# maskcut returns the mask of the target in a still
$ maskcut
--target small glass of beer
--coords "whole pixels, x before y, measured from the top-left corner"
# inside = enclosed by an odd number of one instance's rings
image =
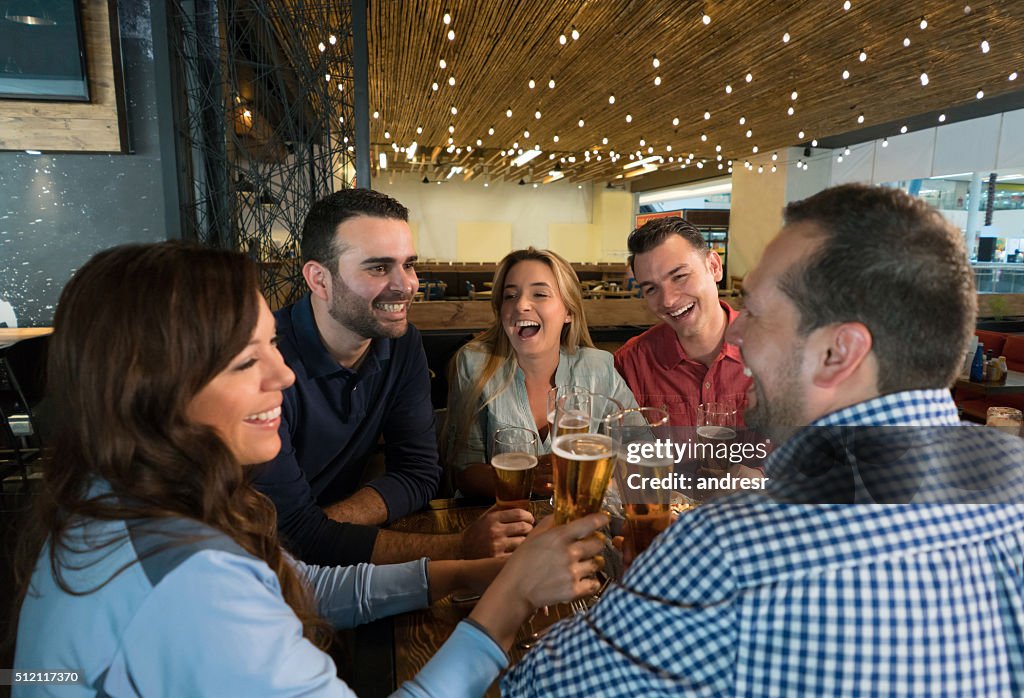
[[[534,473],[538,463],[537,452],[538,435],[530,429],[510,426],[497,429],[492,439],[491,462],[496,478],[495,500],[499,506],[513,508],[527,508],[532,490]]]
[[[617,457],[615,472],[616,484],[622,498],[625,523],[623,534],[623,561],[625,568],[652,543],[655,537],[671,524],[671,497],[673,489],[670,479],[674,469],[674,458],[664,445],[658,450],[659,439],[668,437],[669,414],[664,408],[641,407],[623,410],[605,418]]]
[[[613,468],[615,457],[611,437],[592,428],[592,424],[600,424],[605,417],[621,409],[617,402],[608,397],[587,392],[575,392],[557,399],[552,438],[552,449],[554,465],[554,502],[556,523],[561,524],[600,510]]]

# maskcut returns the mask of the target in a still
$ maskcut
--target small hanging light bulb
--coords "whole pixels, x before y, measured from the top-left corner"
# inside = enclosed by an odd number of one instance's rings
[[[447,37],[449,41],[453,41],[455,37],[455,31],[450,29],[447,33]]]
[[[511,107],[508,107],[506,111],[506,116],[507,118],[511,118],[513,113]]]
[[[438,91],[439,87],[438,83],[437,82],[433,82],[431,87],[433,91]]]
[[[632,118],[631,114],[626,114],[626,115],[625,119],[627,123],[631,123],[632,119]]]
[[[885,148],[888,146],[888,139],[884,137],[881,145],[884,149]]]
[[[535,119],[540,119],[542,115],[540,111],[538,110],[536,111],[535,112]]]
[[[939,115],[938,120],[941,123],[945,122],[946,118],[946,115],[943,113]]]
[[[578,127],[580,127],[580,128],[584,127],[585,123],[584,118],[583,120],[582,118],[578,120]]]
[[[920,76],[920,81],[922,86],[927,86],[929,83],[929,78],[927,74],[928,73],[922,72]]]
[[[443,23],[446,25],[450,25],[451,21],[451,17],[450,13],[446,12],[445,12],[443,16]]]
[[[318,44],[318,48],[320,52],[324,52],[326,49],[325,43],[321,42]]]
[[[795,111],[794,107],[790,106],[787,110],[787,115],[792,116],[795,112]]]
[[[922,16],[919,25],[921,30],[925,30],[928,26],[928,22],[924,16]]]
[[[573,40],[574,41],[578,40],[580,36],[580,34],[578,30],[574,27],[573,27],[571,32],[571,36]]]
[[[850,74],[848,70],[844,69],[842,72],[842,78],[843,80],[847,80],[850,76]]]
[[[655,76],[654,81],[654,85],[656,86],[660,86],[662,79],[660,76]]]
[[[990,48],[989,42],[987,40],[983,40],[980,45],[981,51],[986,54],[989,52]]]
[[[558,40],[560,45],[566,45],[567,41],[567,37],[564,33],[560,34]]]
[[[783,35],[782,39],[783,43],[788,43],[790,40],[790,34],[786,31]]]
[[[495,129],[492,127],[491,126],[488,130],[488,135],[493,136],[494,134]]]
[[[673,126],[678,126],[679,124],[679,119],[680,118],[677,117],[673,118],[672,123]]]
[[[864,122],[865,118],[863,114],[859,114],[857,118],[857,120],[858,124],[862,124]]]
[[[448,84],[451,86],[455,86],[456,82],[456,81],[454,76],[450,76],[448,80]]]
[[[549,79],[548,85],[549,89],[554,89],[555,85],[555,81],[553,77]]]
[[[330,35],[329,36],[328,40],[331,45],[335,45],[337,42],[337,38],[334,34]]]
[[[976,94],[976,98],[979,100],[983,99],[985,94],[984,91],[979,89]]]
[[[903,134],[907,133],[908,129],[909,128],[905,125],[902,125],[900,129],[900,133]]]
[[[730,84],[727,84],[725,87],[725,91],[727,94],[731,94],[732,90],[732,88]]]
[[[911,39],[909,37],[905,37],[903,40],[903,46],[905,47],[909,47],[911,43]]]
[[[711,118],[711,114],[709,111],[705,111],[703,116],[705,120],[709,120]]]
[[[844,11],[848,11],[852,8],[851,0],[844,0],[843,7]]]
[[[745,76],[745,80],[748,84],[752,81],[753,77],[752,78],[752,73],[748,72]]]
[[[704,133],[702,133],[700,137],[700,139],[702,142],[706,142],[707,140],[707,135]]]
[[[615,102],[615,98],[614,94],[610,94],[608,100],[609,104],[614,104]]]
[[[529,89],[534,89],[536,85],[535,81],[532,77],[528,81],[528,85]]]
[[[865,62],[867,59],[867,55],[866,51],[862,49],[860,52],[858,57],[860,62]]]
[[[705,10],[702,14],[702,23],[706,26],[710,24],[711,22],[711,18],[707,13]]]

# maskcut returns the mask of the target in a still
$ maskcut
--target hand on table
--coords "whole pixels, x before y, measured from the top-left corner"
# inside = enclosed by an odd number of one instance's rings
[[[462,556],[467,559],[501,556],[506,556],[520,546],[533,528],[534,518],[530,512],[520,509],[499,508],[495,506],[491,508],[462,532]]]

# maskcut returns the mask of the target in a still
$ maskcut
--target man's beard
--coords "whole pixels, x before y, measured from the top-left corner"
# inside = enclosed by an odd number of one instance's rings
[[[800,382],[800,373],[802,366],[802,346],[794,350],[787,361],[773,371],[776,376],[773,399],[768,399],[759,381],[754,377],[755,404],[744,411],[744,421],[748,426],[780,443],[785,442],[797,427],[805,426],[805,409]]]
[[[400,322],[382,322],[373,313],[372,304],[386,302],[405,302],[411,299],[404,294],[386,293],[375,298],[368,308],[365,300],[353,292],[337,273],[332,275],[332,301],[328,308],[328,312],[331,318],[350,331],[366,339],[385,338],[395,338],[403,336],[409,327],[407,319]]]

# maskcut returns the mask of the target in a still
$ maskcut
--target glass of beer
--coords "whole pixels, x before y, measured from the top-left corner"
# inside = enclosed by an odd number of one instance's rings
[[[600,510],[614,464],[615,458],[611,437],[607,434],[592,430],[592,424],[598,423],[615,410],[616,403],[608,397],[585,392],[577,392],[558,398],[553,425],[552,449],[554,465],[554,502],[556,523],[561,524]]]
[[[664,442],[668,435],[669,414],[666,409],[647,407],[623,410],[605,418],[616,453],[615,480],[622,499],[625,522],[623,533],[623,561],[625,568],[649,546],[657,535],[668,527],[672,520],[671,503],[674,486],[672,482],[674,459]]]
[[[589,394],[589,391],[584,388],[573,385],[554,386],[549,390],[547,398],[547,419],[550,435],[553,440],[554,434],[553,428],[557,403],[560,398],[572,394]]]
[[[519,427],[503,427],[495,431],[492,441],[491,456],[491,464],[495,474],[495,499],[499,506],[513,508],[527,508],[532,490],[534,474],[538,462],[537,453],[538,435],[530,429]]]

